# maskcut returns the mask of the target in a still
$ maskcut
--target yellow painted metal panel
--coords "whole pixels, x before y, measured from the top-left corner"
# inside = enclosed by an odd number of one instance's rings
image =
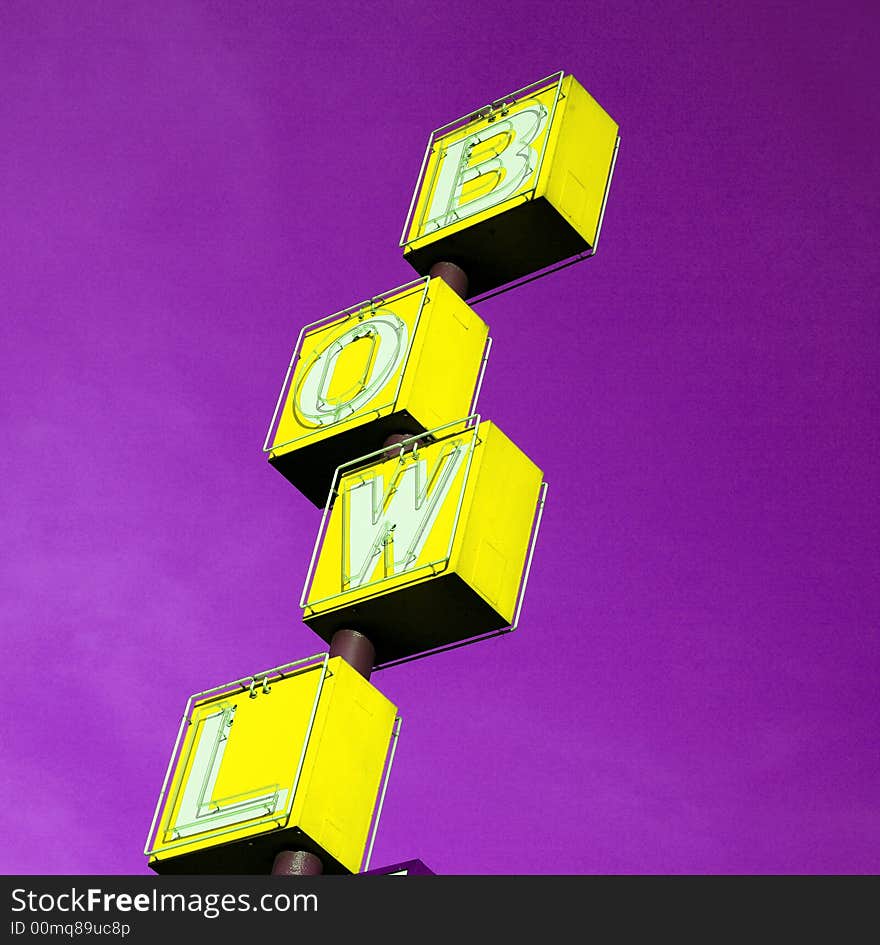
[[[584,238],[591,247],[595,244],[605,192],[619,130],[617,124],[573,76],[567,76],[563,83],[563,95],[555,124],[558,128],[546,165],[538,195],[543,195]]]
[[[432,278],[429,284],[425,310],[398,400],[428,429],[436,428],[464,416],[469,412],[488,335],[488,325],[440,278]]]
[[[293,809],[297,824],[352,872],[357,872],[361,866],[395,717],[395,706],[339,656],[329,661],[328,668],[333,674],[333,686],[322,706],[307,753],[301,805]]]
[[[542,479],[542,471],[493,423],[480,424],[479,463],[472,467],[465,503],[466,514],[457,539],[454,560],[454,570],[509,622],[513,619]]]

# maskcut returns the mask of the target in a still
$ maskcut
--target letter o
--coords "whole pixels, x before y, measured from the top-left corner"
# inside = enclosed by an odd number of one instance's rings
[[[371,401],[398,369],[406,355],[408,335],[406,323],[389,309],[379,309],[375,316],[350,328],[325,346],[314,355],[298,383],[292,407],[302,420],[318,426],[334,424],[357,413]],[[376,351],[369,377],[364,378],[358,391],[348,399],[332,402],[328,399],[327,394],[338,359],[347,346],[367,336],[373,336]]]

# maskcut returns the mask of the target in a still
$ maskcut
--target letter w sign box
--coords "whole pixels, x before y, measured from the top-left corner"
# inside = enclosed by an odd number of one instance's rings
[[[354,627],[368,636],[376,650],[377,665],[388,663],[483,635],[514,628],[543,496],[542,472],[494,424],[474,418],[431,431],[428,445],[381,451],[339,468],[332,501],[327,505],[302,599],[304,623],[328,642],[339,628]]]

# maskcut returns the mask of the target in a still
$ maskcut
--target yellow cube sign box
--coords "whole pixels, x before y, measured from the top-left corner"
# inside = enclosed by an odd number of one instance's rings
[[[431,432],[426,445],[381,452],[369,461],[360,460],[338,470],[333,502],[325,512],[301,602],[304,622],[328,642],[339,628],[353,628],[367,635],[375,648],[377,666],[512,627],[527,573],[526,562],[535,539],[544,490],[541,470],[494,424],[471,418]]]
[[[371,826],[375,831],[377,801],[383,779],[387,779],[399,722],[395,706],[343,659],[322,654],[195,695],[189,701],[145,849],[151,868],[161,874],[270,874],[275,856],[287,848],[312,852],[320,858],[326,873],[355,873],[361,870]]]
[[[419,273],[426,274],[437,261],[449,261],[461,267],[469,278],[469,298],[581,255],[595,252],[619,139],[617,124],[573,76],[559,73],[432,132],[401,241],[405,257]]]
[[[308,326],[300,334],[264,445],[270,463],[318,507],[325,506],[335,469],[345,462],[378,449],[391,433],[421,433],[471,412],[475,389],[488,348],[488,325],[439,278],[424,278]]]

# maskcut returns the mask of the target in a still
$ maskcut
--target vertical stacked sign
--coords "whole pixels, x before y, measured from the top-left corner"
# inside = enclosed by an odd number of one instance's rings
[[[329,651],[193,695],[187,706],[144,850],[154,871],[171,873],[366,872],[400,726],[397,710],[370,681],[371,671],[515,629],[547,490],[541,469],[495,424],[474,412],[491,344],[488,327],[468,303],[595,253],[619,140],[617,125],[571,75],[558,72],[431,134],[401,240],[404,256],[421,277],[304,326],[295,347],[263,447],[270,463],[323,513],[301,600],[303,621],[327,644]]]

